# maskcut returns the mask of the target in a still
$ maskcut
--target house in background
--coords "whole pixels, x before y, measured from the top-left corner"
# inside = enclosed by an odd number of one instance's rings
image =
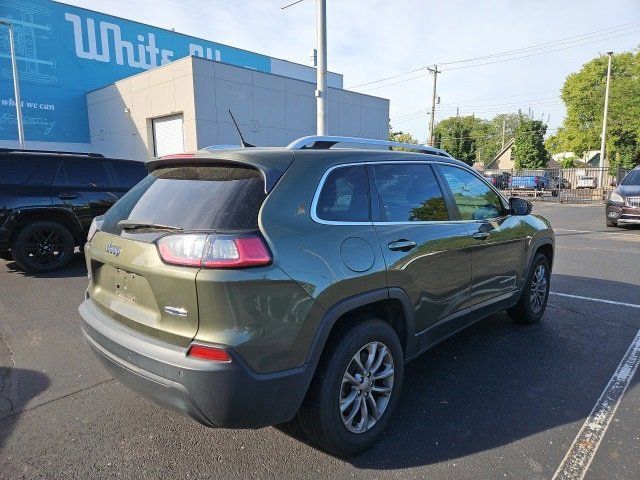
[[[500,151],[495,155],[494,159],[485,166],[485,171],[492,170],[510,170],[515,168],[514,160],[512,152],[514,143],[514,138],[508,141]]]
[[[561,164],[563,160],[574,159],[574,166],[585,167],[589,167],[598,168],[600,160],[600,150],[591,150],[584,153],[582,157],[577,157],[575,153],[571,152],[562,152],[552,155],[552,159],[559,164]]]

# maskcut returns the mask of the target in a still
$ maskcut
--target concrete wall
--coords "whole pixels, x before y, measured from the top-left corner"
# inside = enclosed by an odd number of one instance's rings
[[[92,151],[115,157],[145,159],[153,155],[151,124],[152,118],[179,113],[183,113],[186,150],[192,150],[215,144],[239,144],[239,139],[227,110],[231,108],[248,142],[266,146],[285,145],[295,138],[314,134],[316,127],[315,104],[315,84],[199,58],[189,57],[120,81],[114,84],[87,94]],[[386,138],[388,133],[389,100],[331,88],[328,93],[329,106],[328,121],[330,134]]]

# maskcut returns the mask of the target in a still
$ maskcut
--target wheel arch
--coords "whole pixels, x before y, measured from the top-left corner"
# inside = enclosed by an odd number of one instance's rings
[[[31,209],[23,209],[13,214],[8,221],[11,226],[10,244],[22,228],[31,223],[37,221],[50,221],[59,223],[69,229],[74,238],[76,245],[80,245],[84,236],[84,232],[76,217],[70,212],[64,209],[35,208]]]
[[[326,312],[321,322],[311,347],[308,359],[309,362],[318,362],[333,334],[345,325],[363,318],[375,317],[387,322],[394,330],[398,336],[403,349],[404,359],[411,357],[417,350],[417,341],[415,337],[415,331],[412,305],[406,292],[399,288],[393,287],[364,292],[340,301]]]

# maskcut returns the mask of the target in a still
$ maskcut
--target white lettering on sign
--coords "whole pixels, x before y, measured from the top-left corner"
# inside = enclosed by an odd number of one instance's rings
[[[146,38],[142,35],[137,35],[138,42],[135,46],[132,42],[122,39],[121,29],[119,25],[107,22],[99,22],[97,30],[93,18],[86,18],[86,36],[83,30],[82,19],[77,15],[65,12],[65,19],[71,22],[73,26],[76,55],[80,58],[103,62],[110,62],[112,57],[112,48],[116,63],[120,65],[124,65],[125,60],[130,67],[146,69],[169,63],[174,54],[173,50],[161,49],[156,46],[154,34],[148,33]],[[85,47],[85,37],[88,41]],[[113,41],[109,42],[111,36]]]

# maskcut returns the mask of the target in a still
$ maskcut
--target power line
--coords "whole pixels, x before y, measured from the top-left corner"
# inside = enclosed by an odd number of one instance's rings
[[[609,27],[583,34],[566,37],[556,40],[491,54],[466,59],[443,62],[438,62],[438,65],[450,65],[462,63],[467,63],[490,58],[497,58],[503,56],[510,56],[513,58],[507,58],[494,61],[470,65],[448,68],[446,68],[447,71],[505,62],[547,53],[551,53],[568,49],[578,47],[635,33],[637,32],[636,28],[640,26],[640,19],[635,21]],[[348,87],[346,88],[356,88],[362,86],[383,82],[391,79],[397,78],[426,69],[428,67],[424,66],[388,77],[387,77]],[[418,78],[423,76],[418,76],[396,82],[375,88],[382,88],[394,85]],[[556,49],[547,49],[560,45],[577,42],[583,42]],[[512,56],[519,53],[524,53],[542,49],[546,50],[526,55]],[[596,39],[589,42],[582,41],[595,37]],[[629,31],[615,35],[613,35],[619,32],[632,29]]]
[[[540,55],[556,52],[591,44],[636,33],[640,32],[640,28],[632,31],[595,40],[574,45],[572,45],[556,49],[543,51],[515,57],[502,59],[489,62],[480,63],[469,65],[464,65],[447,69],[444,71],[451,71],[456,70],[496,64]]]
[[[567,43],[572,43],[586,39],[601,36],[608,35],[617,31],[639,27],[640,21],[636,20],[635,21],[594,31],[588,33],[567,37],[552,41],[532,45],[520,48],[471,58],[439,63],[442,65],[448,65],[462,63],[466,63],[475,61],[520,53],[531,50],[537,50]]]

